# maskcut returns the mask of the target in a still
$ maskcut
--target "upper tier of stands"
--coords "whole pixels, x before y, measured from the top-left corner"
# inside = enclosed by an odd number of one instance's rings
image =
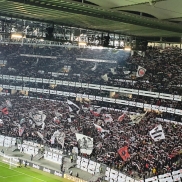
[[[54,78],[62,80],[73,81],[87,83],[98,84],[121,87],[135,89],[179,95],[181,94],[181,69],[182,63],[181,61],[182,55],[179,49],[175,48],[169,48],[162,51],[158,49],[148,49],[144,57],[137,54],[130,56],[130,53],[123,50],[103,49],[87,49],[51,47],[36,47],[24,45],[25,46],[17,45],[4,45],[0,44],[0,60],[7,60],[7,64],[1,69],[1,74],[12,75],[26,76],[42,78]],[[142,66],[147,70],[144,76],[139,78],[135,76],[138,66]],[[106,60],[110,62],[98,62],[88,61],[88,59],[100,60]],[[61,75],[53,75],[49,72],[59,73]],[[87,61],[79,60],[77,58],[87,59]],[[126,71],[130,71],[130,74],[124,74]],[[39,57],[34,57],[30,55],[38,55]],[[41,56],[48,56],[46,58]],[[101,77],[105,75],[104,79]]]

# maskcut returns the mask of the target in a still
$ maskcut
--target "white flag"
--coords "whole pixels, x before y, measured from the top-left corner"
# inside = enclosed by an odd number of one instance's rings
[[[105,75],[102,75],[101,77],[104,81],[108,81],[108,77],[106,73]]]
[[[77,142],[78,142],[80,149],[81,153],[88,154],[89,156],[92,152],[93,148],[93,138],[89,137],[85,135],[76,133]]]
[[[139,65],[136,73],[136,77],[143,77],[145,75],[146,69],[140,66]]]
[[[164,139],[165,139],[165,137],[162,127],[161,123],[160,125],[159,125],[153,129],[149,132],[151,137],[154,141],[158,141]]]
[[[62,144],[62,149],[64,147],[65,133],[63,132],[61,132],[58,130],[54,132],[52,137],[55,137],[57,141],[61,146]]]
[[[93,71],[95,71],[97,67],[97,63],[95,63],[94,67],[90,69]]]
[[[133,115],[131,115],[129,116],[132,121],[132,123],[138,124],[144,117],[145,116],[147,112],[143,113],[145,114]]]
[[[110,68],[111,72],[113,75],[118,74],[115,72],[115,68]]]
[[[46,115],[42,112],[44,111],[31,110],[30,114],[29,112],[29,117],[35,122],[37,126],[39,126],[43,125],[43,129],[44,129],[45,123],[44,122],[46,118]]]

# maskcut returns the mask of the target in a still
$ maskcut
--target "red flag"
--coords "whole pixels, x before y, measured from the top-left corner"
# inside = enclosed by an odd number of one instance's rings
[[[123,160],[124,161],[126,161],[130,156],[130,154],[128,152],[128,147],[127,146],[120,148],[118,151],[118,152]]]
[[[123,120],[125,117],[125,113],[123,114],[122,115],[118,117],[118,121],[123,121]]]
[[[3,114],[8,115],[8,109],[7,108],[3,108],[2,111]]]

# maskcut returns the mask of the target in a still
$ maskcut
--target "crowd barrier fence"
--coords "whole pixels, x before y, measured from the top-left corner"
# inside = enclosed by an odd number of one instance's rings
[[[10,75],[0,75],[0,79],[11,80],[23,81],[28,82],[46,83],[51,84],[62,85],[75,87],[79,87],[92,89],[108,91],[113,92],[120,92],[130,94],[145,96],[155,98],[159,98],[169,100],[182,101],[182,96],[180,95],[176,95],[163,93],[147,91],[143,90],[131,89],[126,88],[118,87],[103,85],[92,84],[76,82],[66,81],[62,80],[50,79],[37,78],[29,77],[16,76]],[[17,87],[15,86],[11,86],[11,89],[15,89]],[[43,90],[44,89],[39,89],[39,92],[42,92]],[[24,87],[24,89],[29,89],[28,87]],[[1,85],[0,85],[1,88],[3,86]],[[32,91],[30,90],[29,90],[27,91]],[[57,92],[59,92],[58,90]],[[22,87],[21,88],[22,90]]]

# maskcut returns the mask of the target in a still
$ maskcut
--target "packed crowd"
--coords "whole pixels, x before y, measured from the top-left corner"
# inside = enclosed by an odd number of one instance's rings
[[[6,74],[26,76],[34,77],[49,78],[87,83],[117,86],[127,88],[136,89],[180,95],[181,93],[181,61],[182,55],[179,49],[175,48],[169,48],[162,51],[156,48],[148,49],[146,52],[144,57],[136,53],[132,56],[129,56],[130,53],[122,50],[94,49],[63,48],[57,47],[38,47],[14,45],[0,45],[0,59],[9,61],[1,70],[1,74]],[[139,65],[146,69],[146,74],[142,77],[136,77],[136,72]],[[77,58],[107,60],[112,63],[103,63],[77,60]],[[57,59],[28,57],[22,56],[19,54],[26,54],[57,57]],[[54,76],[47,72],[58,72],[63,74]],[[117,61],[117,63],[111,62],[113,61]]]
[[[118,121],[118,117],[124,114],[120,111],[102,109],[99,115],[95,116],[91,110],[93,109],[93,105],[85,105],[77,102],[74,102],[80,107],[79,113],[74,111],[69,110],[67,99],[63,97],[61,97],[56,101],[42,99],[42,100],[22,98],[17,96],[8,96],[4,97],[1,97],[1,107],[8,107],[8,114],[4,114],[0,112],[2,121],[0,125],[0,133],[8,136],[19,137],[19,128],[20,126],[25,128],[21,138],[25,140],[32,140],[53,147],[58,147],[61,149],[62,147],[56,140],[54,144],[51,144],[51,137],[55,131],[59,130],[60,132],[64,132],[66,136],[63,150],[72,151],[73,147],[78,147],[79,154],[101,163],[103,163],[113,168],[115,168],[132,176],[138,176],[142,177],[147,176],[152,176],[169,172],[180,169],[182,167],[181,156],[182,147],[181,132],[182,126],[175,124],[157,121],[156,119],[160,114],[152,112],[148,112],[139,124],[131,124],[130,116],[126,114],[122,121]],[[76,139],[75,133],[83,134],[93,138],[94,143],[94,147],[91,155],[80,154],[79,146]],[[159,124],[162,124],[165,135],[165,139],[157,142],[153,141],[148,132]],[[44,129],[42,126],[38,126],[31,120],[29,112],[33,110],[36,111],[42,111],[46,116]],[[116,150],[124,146],[128,146],[128,150],[130,157],[127,161],[123,161]],[[104,116],[109,113],[113,120],[114,121],[108,121]],[[103,132],[100,132],[94,125],[95,123],[103,128]],[[71,120],[68,120],[72,114]],[[80,109],[84,106],[84,110]],[[130,110],[134,110],[132,106]],[[127,108],[128,113],[130,108]],[[53,119],[57,117],[56,121]]]
[[[110,98],[111,97],[117,99],[125,100],[130,101],[153,105],[167,107],[175,109],[182,109],[182,103],[179,101],[170,100],[157,98],[153,98],[144,96],[137,95],[125,94],[115,93],[115,94],[111,96],[109,91],[99,90],[85,88],[77,87],[73,87],[62,85],[53,86],[53,87],[48,84],[44,83],[25,82],[21,81],[5,80],[0,79],[0,84],[11,85],[25,87],[38,88],[45,89],[49,89],[59,91],[70,92],[78,94],[83,94]],[[180,122],[182,122],[182,120],[180,116],[173,114],[172,114],[166,119],[174,120]],[[39,96],[40,97],[44,97],[44,94],[40,93]],[[29,92],[29,96],[34,95],[33,93]],[[115,107],[114,104],[113,107]]]

